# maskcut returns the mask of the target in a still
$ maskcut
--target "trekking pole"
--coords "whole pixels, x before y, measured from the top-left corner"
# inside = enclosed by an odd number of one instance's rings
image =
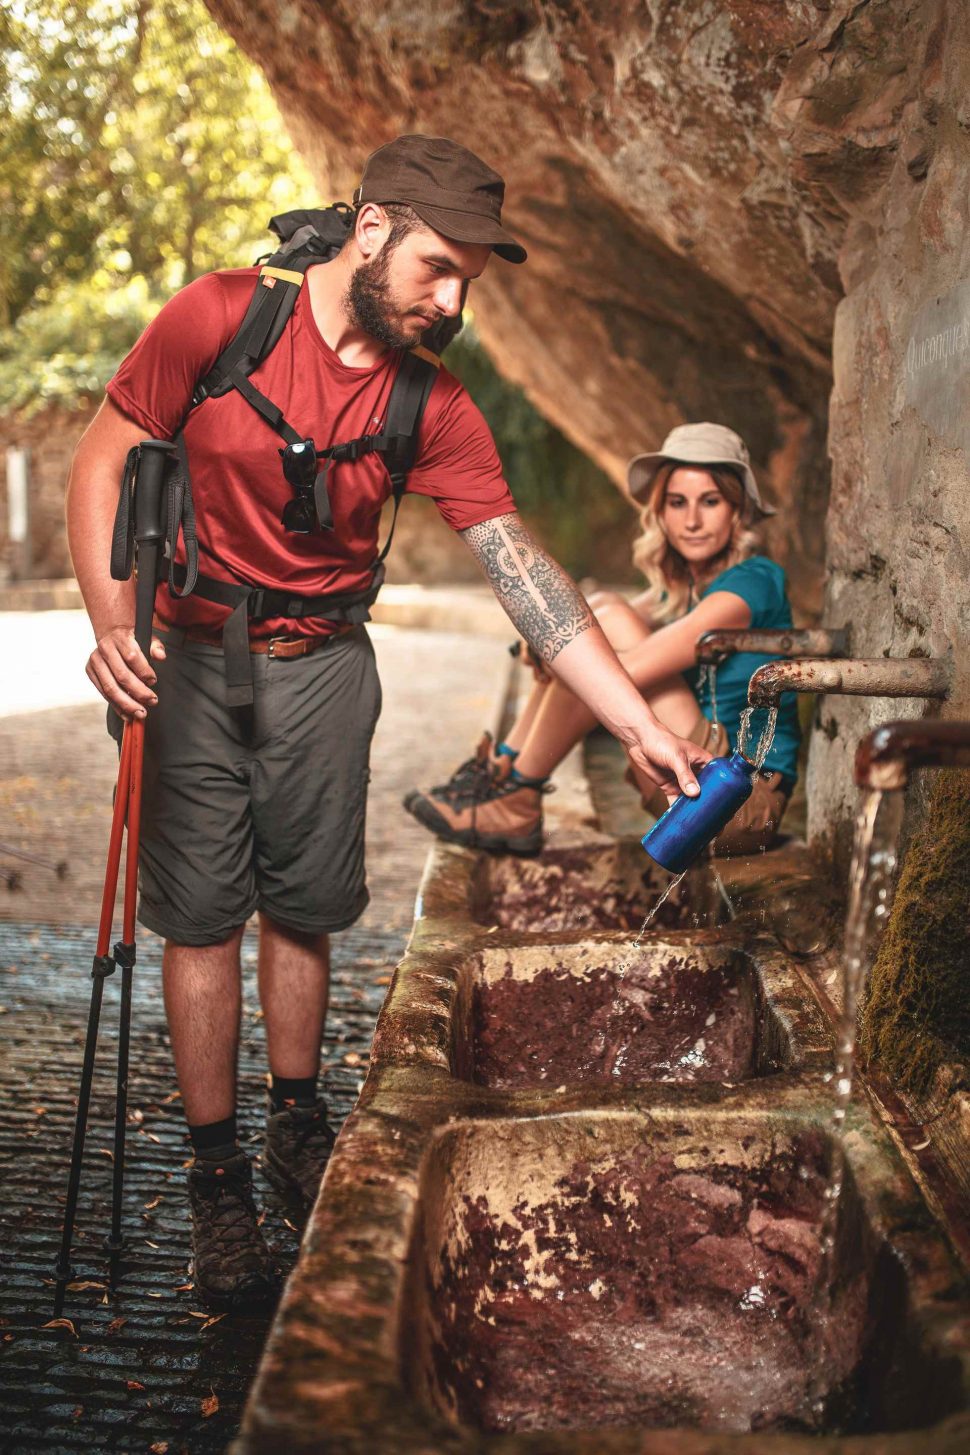
[[[96,952],[92,968],[92,987],[60,1253],[55,1269],[55,1312],[62,1308],[65,1288],[74,1275],[70,1260],[105,978],[121,966],[122,977],[117,1071],[111,1231],[104,1241],[113,1263],[125,1244],[121,1231],[131,1010],[132,973],[135,962],[135,920],[145,719],[127,721],[122,740]],[[134,537],[138,560],[135,638],[145,657],[149,658],[153,611],[160,553],[165,533],[162,517],[165,467],[172,446],[160,441],[146,441],[140,445],[134,483]],[[108,954],[126,818],[127,836],[122,940]]]

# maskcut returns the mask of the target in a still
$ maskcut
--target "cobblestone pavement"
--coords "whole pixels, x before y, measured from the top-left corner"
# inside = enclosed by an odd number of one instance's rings
[[[11,1451],[103,1450],[193,1452],[224,1450],[236,1428],[268,1325],[267,1318],[207,1317],[192,1288],[182,1179],[188,1144],[174,1086],[159,987],[160,940],[139,930],[134,1002],[124,1223],[129,1240],[117,1289],[108,1288],[101,1240],[109,1225],[117,984],[107,981],[73,1262],[77,1273],[59,1325],[53,1326],[51,1273],[57,1252],[90,987],[90,972],[116,765],[99,706],[90,703],[0,719],[0,840],[68,866],[65,877],[0,851],[0,867],[23,870],[20,889],[0,888],[0,1251],[4,1265],[0,1296],[0,1448]],[[346,1117],[362,1084],[373,1027],[394,966],[403,949],[429,838],[399,807],[403,791],[454,764],[494,715],[508,660],[495,642],[466,636],[378,627],[373,630],[384,687],[384,709],[374,749],[368,844],[372,903],[359,925],[334,939],[333,997],[324,1050],[323,1087],[336,1124]],[[259,1142],[265,1069],[262,1030],[255,988],[255,938],[244,940],[244,1012],[240,1083],[243,1136],[251,1145]],[[267,1232],[285,1267],[293,1265],[298,1240],[264,1185]]]

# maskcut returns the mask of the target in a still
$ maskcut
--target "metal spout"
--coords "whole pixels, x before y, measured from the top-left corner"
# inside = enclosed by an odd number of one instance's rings
[[[777,630],[724,629],[706,632],[698,639],[695,651],[697,663],[719,665],[732,655],[741,652],[751,652],[784,657],[822,657],[845,656],[849,649],[849,628],[835,629]]]
[[[880,659],[800,659],[771,662],[758,669],[750,678],[747,701],[752,708],[775,705],[781,694],[787,691],[883,697],[946,698],[949,689],[952,667],[950,660],[920,658]]]
[[[924,767],[970,767],[970,721],[904,720],[884,724],[871,732],[859,743],[855,759],[855,781],[860,787],[895,790],[906,788],[913,769]]]

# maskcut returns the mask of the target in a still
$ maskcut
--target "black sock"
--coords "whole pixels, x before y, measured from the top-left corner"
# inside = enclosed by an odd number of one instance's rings
[[[317,1100],[317,1074],[306,1078],[287,1078],[271,1073],[270,1097],[274,1113],[280,1111],[288,1105],[295,1105],[301,1107],[313,1107]]]
[[[216,1122],[188,1127],[195,1156],[209,1160],[223,1160],[239,1152],[236,1113],[229,1117]]]

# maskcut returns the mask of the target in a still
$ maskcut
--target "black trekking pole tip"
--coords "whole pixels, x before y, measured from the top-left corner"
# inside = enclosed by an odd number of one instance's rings
[[[122,1233],[116,1238],[110,1233],[104,1236],[103,1247],[105,1251],[113,1255],[117,1255],[123,1252],[128,1247],[128,1242],[126,1238]]]
[[[54,1268],[54,1277],[56,1283],[62,1285],[71,1281],[75,1276],[75,1270],[70,1264],[66,1264],[58,1260]]]

